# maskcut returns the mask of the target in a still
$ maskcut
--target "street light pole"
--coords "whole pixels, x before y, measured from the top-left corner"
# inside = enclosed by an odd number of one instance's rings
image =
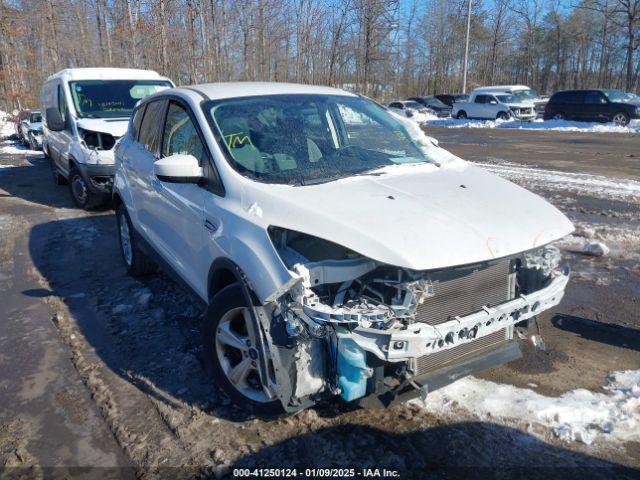
[[[462,91],[461,93],[466,94],[467,80],[468,56],[469,45],[470,31],[471,9],[471,0],[468,0],[467,24],[466,27],[466,38],[464,55],[463,74]]]

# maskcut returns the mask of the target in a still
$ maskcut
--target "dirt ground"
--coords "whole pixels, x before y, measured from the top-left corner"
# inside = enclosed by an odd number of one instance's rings
[[[335,401],[304,411],[293,417],[265,420],[250,417],[236,408],[207,378],[200,361],[199,326],[204,305],[162,273],[140,280],[127,277],[119,255],[113,211],[107,208],[89,214],[73,207],[65,187],[54,186],[47,163],[39,153],[0,154],[0,476],[23,478],[136,478],[231,477],[235,468],[298,468],[298,476],[308,468],[355,468],[354,476],[366,477],[366,468],[394,470],[403,478],[640,478],[640,444],[599,441],[589,444],[563,441],[546,429],[532,428],[525,419],[482,418],[454,406],[445,414],[434,414],[414,403],[371,412]],[[593,180],[580,174],[599,175],[619,180],[640,178],[640,136],[627,135],[430,128],[428,133],[457,155],[496,169],[552,201],[590,237],[607,242],[612,254],[598,259],[571,252],[573,244],[566,244],[565,255],[574,272],[563,304],[540,317],[540,328],[547,347],[544,352],[526,346],[523,359],[482,373],[477,377],[554,396],[580,387],[600,392],[610,371],[640,368],[640,247],[635,236],[640,230],[640,200],[614,184],[606,191],[574,188],[570,179]],[[550,169],[565,172],[569,180],[553,184],[529,174]]]

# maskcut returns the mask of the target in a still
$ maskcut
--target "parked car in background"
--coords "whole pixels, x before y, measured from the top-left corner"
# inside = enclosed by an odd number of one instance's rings
[[[627,93],[616,90],[600,89],[591,89],[587,90],[571,90],[556,92],[547,103],[544,115],[544,119],[563,119],[583,121],[612,122],[621,125],[627,125],[631,119],[640,119],[640,97],[632,93]]]
[[[45,156],[49,158],[54,179],[57,184],[69,183],[70,193],[77,206],[87,209],[97,206],[110,198],[114,171],[114,158],[112,150],[116,142],[126,131],[130,115],[136,103],[148,95],[174,86],[170,80],[152,71],[146,70],[110,68],[78,68],[63,70],[49,77],[43,85],[40,98],[44,133],[42,146]]]
[[[25,146],[29,146],[32,150],[36,150],[42,148],[42,120],[40,111],[35,110],[27,113],[21,120],[18,126],[19,132],[19,137]]]
[[[451,116],[451,107],[447,105],[438,99],[433,96],[425,96],[421,97],[412,97],[408,99],[414,101],[422,105],[427,108],[433,112],[440,118],[447,118]]]
[[[389,103],[387,107],[392,111],[398,114],[411,118],[419,114],[427,114],[432,113],[425,107],[419,103],[411,100],[405,100],[403,101],[396,101]]]
[[[438,94],[433,96],[446,105],[452,107],[455,102],[467,101],[470,95],[464,94]]]
[[[537,116],[534,106],[532,102],[522,102],[516,97],[508,92],[501,92],[485,93],[484,89],[476,89],[472,93],[468,101],[454,103],[452,111],[452,116],[459,119],[494,119],[507,120],[513,118],[519,120],[533,120]]]
[[[560,253],[550,243],[572,232],[572,222],[544,199],[491,173],[467,163],[438,147],[412,120],[399,116],[367,99],[339,89],[305,85],[247,82],[189,86],[147,96],[134,110],[127,134],[116,145],[116,170],[113,193],[122,257],[131,275],[151,274],[158,263],[171,272],[208,305],[202,324],[203,357],[216,382],[236,404],[262,414],[299,411],[333,395],[370,405],[385,406],[430,392],[465,375],[521,357],[519,343],[536,315],[561,302],[569,271],[559,265]]]
[[[474,90],[476,91],[486,93],[494,93],[505,92],[515,96],[520,103],[532,103],[538,116],[543,117],[545,106],[548,100],[548,97],[540,95],[537,91],[525,85],[503,85],[501,86],[480,87]]]

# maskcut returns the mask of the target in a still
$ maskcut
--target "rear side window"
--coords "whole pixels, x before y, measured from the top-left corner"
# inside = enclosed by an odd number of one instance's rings
[[[487,95],[477,95],[475,99],[475,103],[481,103],[479,104],[487,103],[486,96]]]
[[[565,91],[567,92],[559,92],[553,95],[551,102],[554,103],[560,103],[577,104],[582,103],[584,96],[582,92]]]
[[[132,128],[132,137],[134,140],[138,138],[138,133],[140,132],[140,128],[142,121],[146,105],[142,105],[142,106],[136,109],[133,115]]]
[[[139,137],[139,141],[143,144],[144,148],[153,153],[157,153],[159,144],[162,123],[165,103],[163,100],[157,100],[147,104],[140,128]]]

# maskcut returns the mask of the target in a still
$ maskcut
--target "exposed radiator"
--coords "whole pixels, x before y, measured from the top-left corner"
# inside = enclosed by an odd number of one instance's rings
[[[515,289],[515,276],[509,273],[509,260],[505,260],[490,266],[481,266],[470,269],[458,276],[446,278],[444,273],[439,280],[433,279],[433,296],[426,299],[423,304],[418,307],[416,314],[416,321],[436,325],[447,321],[456,316],[464,316],[480,310],[484,306],[491,306],[500,304],[513,298]],[[507,330],[502,330],[461,345],[416,359],[412,366],[416,376],[430,372],[460,361],[465,357],[481,351],[491,349],[508,340]]]
[[[509,276],[509,261],[505,260],[493,265],[474,268],[455,278],[433,280],[433,296],[424,300],[424,304],[418,305],[415,321],[436,325],[447,321],[456,316],[461,316],[470,314],[480,310],[484,305],[493,306],[504,302],[513,298],[513,276]]]
[[[465,344],[459,345],[450,349],[423,356],[416,359],[414,370],[416,375],[420,375],[440,369],[453,363],[462,361],[465,357],[485,350],[489,350],[507,341],[505,328],[498,331]]]

